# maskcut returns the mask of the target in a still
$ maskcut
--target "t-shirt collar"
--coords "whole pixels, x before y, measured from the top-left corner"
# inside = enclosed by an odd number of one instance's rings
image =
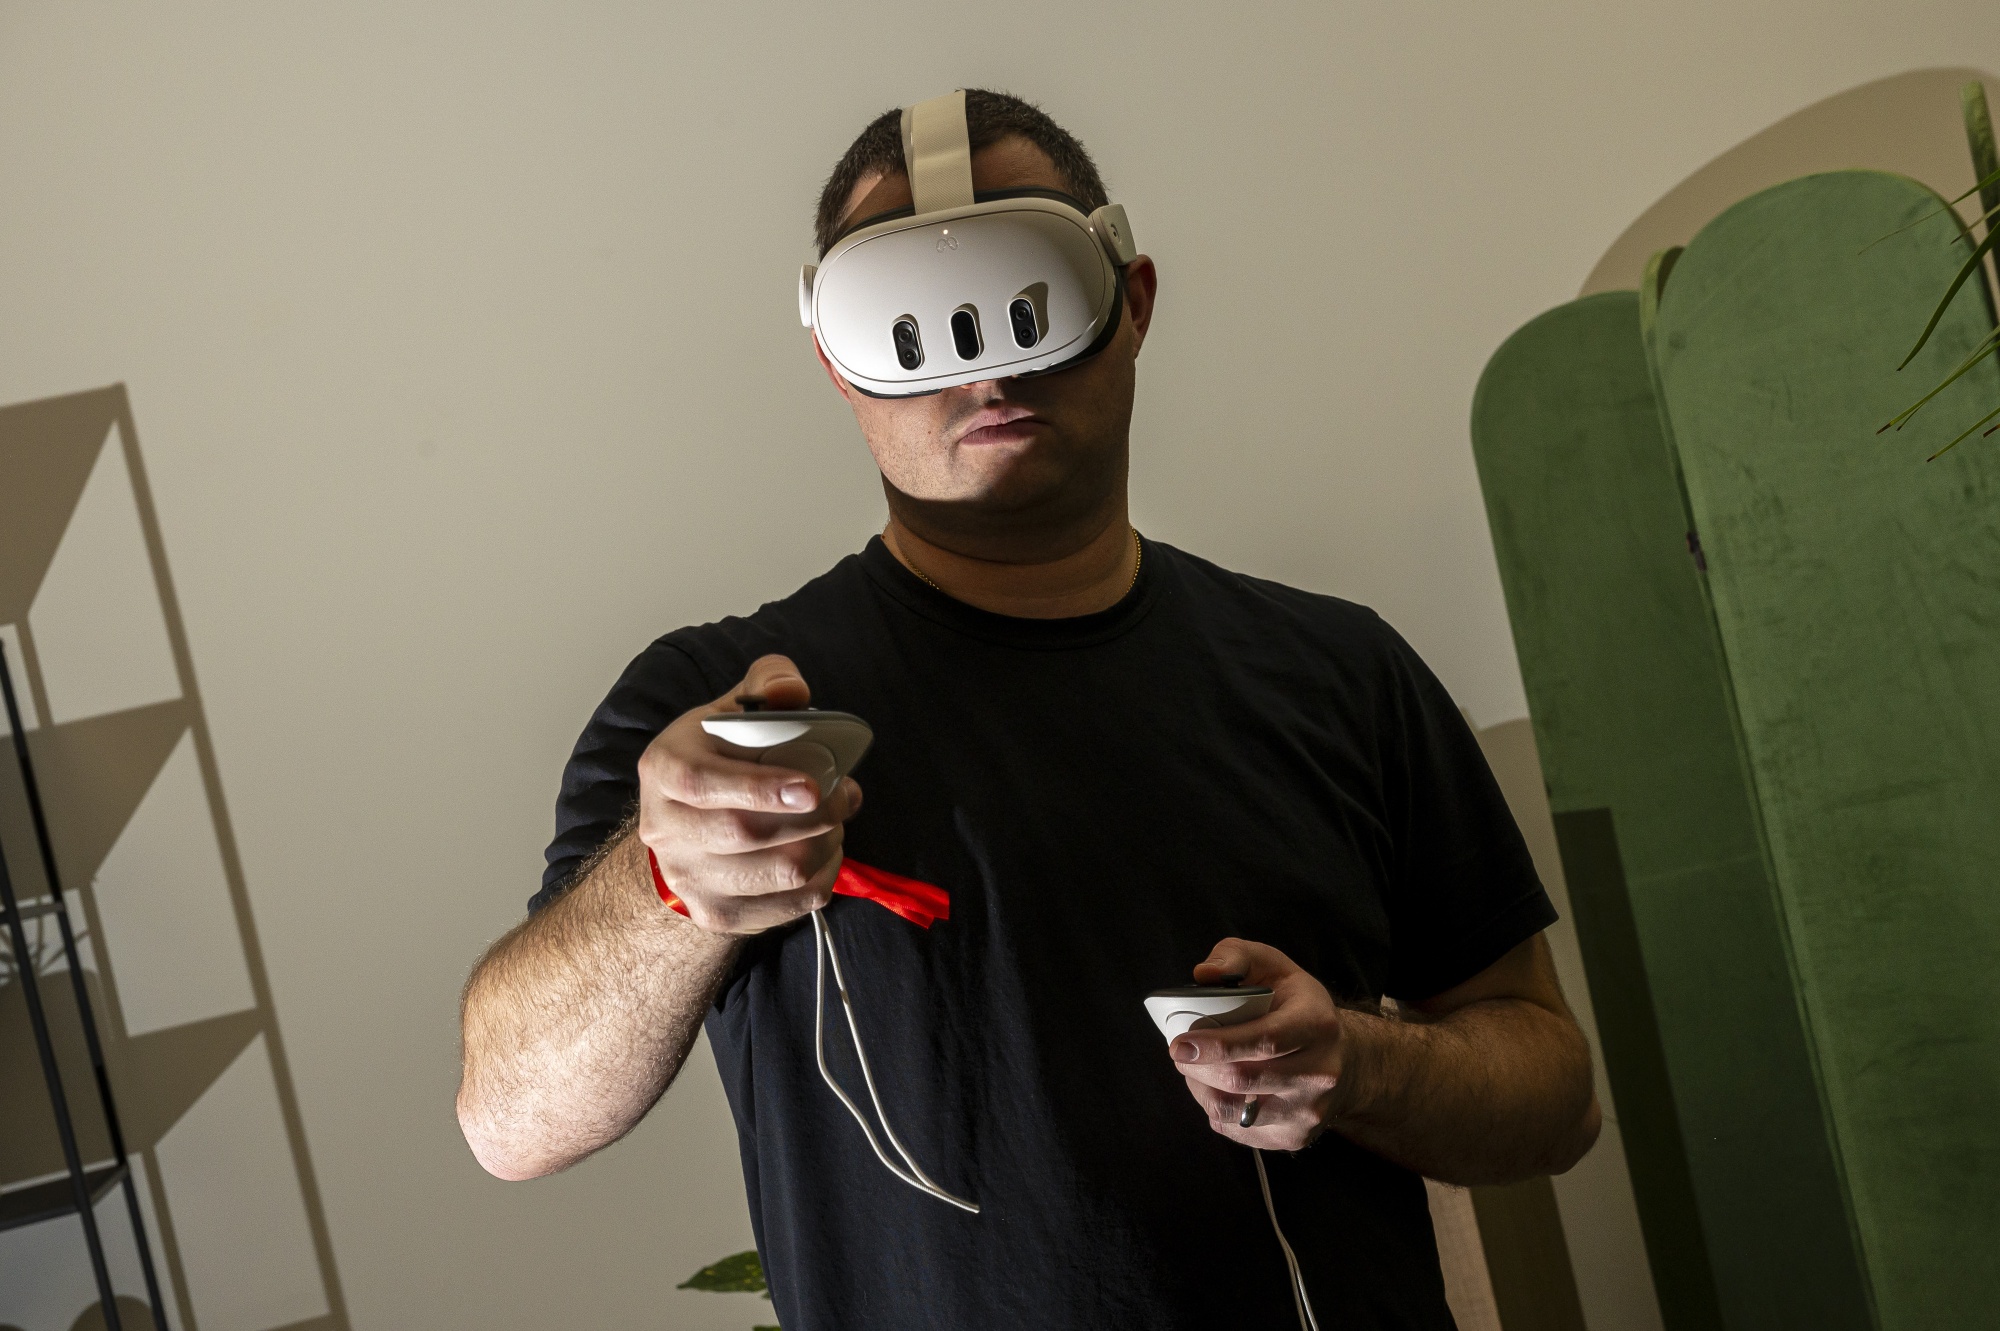
[[[1164,548],[1140,536],[1141,557],[1138,577],[1129,592],[1111,607],[1086,615],[1053,619],[1016,617],[995,613],[962,602],[919,578],[892,553],[880,536],[872,537],[860,555],[861,566],[880,588],[901,605],[926,619],[992,643],[1031,649],[1063,649],[1094,645],[1126,633],[1142,619],[1160,594]]]

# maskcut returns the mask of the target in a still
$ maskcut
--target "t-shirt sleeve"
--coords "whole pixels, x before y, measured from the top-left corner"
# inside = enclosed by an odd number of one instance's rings
[[[546,849],[541,889],[527,902],[531,914],[561,895],[579,870],[625,821],[637,801],[637,760],[656,735],[681,713],[710,700],[716,694],[689,653],[666,637],[656,641],[630,663],[584,729],[565,768],[556,805],[555,836]]]
[[[1469,726],[1444,688],[1410,646],[1391,631],[1388,696],[1383,710],[1381,738],[1386,810],[1397,851],[1389,907],[1393,951],[1385,992],[1398,999],[1421,1001],[1464,982],[1555,921],[1558,915],[1542,886],[1523,837]]]

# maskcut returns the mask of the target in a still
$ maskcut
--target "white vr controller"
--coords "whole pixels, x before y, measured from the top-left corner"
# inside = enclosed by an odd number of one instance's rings
[[[1274,991],[1267,987],[1225,985],[1156,989],[1144,1001],[1147,1011],[1165,1038],[1171,1041],[1190,1030],[1215,1028],[1243,1023],[1265,1015],[1271,1006]]]
[[[872,743],[872,729],[861,718],[843,712],[806,709],[791,711],[750,711],[716,714],[702,719],[702,730],[721,742],[730,755],[803,772],[817,782],[822,799],[831,795],[840,780],[854,768]]]
[[[1144,1001],[1147,1012],[1168,1042],[1191,1030],[1233,1026],[1264,1016],[1271,1007],[1275,991],[1267,987],[1240,985],[1240,977],[1232,977],[1223,984],[1154,990]],[[1280,1224],[1261,1150],[1253,1148],[1252,1155],[1267,1213],[1287,1265],[1293,1297],[1301,1331],[1320,1331],[1298,1259]],[[1236,1126],[1246,1129],[1255,1125],[1259,1096],[1249,1096],[1244,1104]]]

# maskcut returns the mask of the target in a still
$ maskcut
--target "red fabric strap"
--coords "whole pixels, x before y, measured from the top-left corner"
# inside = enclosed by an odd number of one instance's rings
[[[833,889],[835,893],[874,901],[897,915],[927,929],[937,920],[949,918],[949,897],[945,890],[935,885],[870,866],[849,858],[843,860]],[[655,855],[649,846],[648,856],[654,887],[661,900],[670,908],[686,917],[689,913],[684,904],[666,883]]]

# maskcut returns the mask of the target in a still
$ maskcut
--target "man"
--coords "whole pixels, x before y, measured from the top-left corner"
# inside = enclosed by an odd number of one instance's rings
[[[826,372],[853,410],[882,475],[890,522],[862,553],[753,616],[667,634],[635,659],[588,725],[565,774],[544,886],[526,920],[483,958],[466,989],[460,1121],[478,1160],[500,1178],[527,1179],[563,1169],[628,1132],[667,1088],[704,1021],[734,1112],[759,1248],[787,1330],[925,1327],[1154,1328],[1297,1325],[1286,1268],[1247,1145],[1267,1150],[1272,1203],[1324,1328],[1450,1327],[1420,1175],[1468,1184],[1568,1169],[1599,1130],[1586,1045],[1564,1005],[1540,931],[1555,918],[1518,833],[1456,707],[1407,645],[1367,609],[1231,573],[1137,534],[1127,519],[1128,436],[1137,359],[1155,307],[1155,266],[1143,256],[1126,265],[1123,321],[1099,354],[1063,371],[879,400]],[[802,917],[825,906],[890,1123],[933,1179],[981,1208],[965,1214],[892,1178],[820,1078],[814,1049],[815,939]],[[746,704],[849,710],[874,726],[866,806],[852,777],[823,792],[801,775],[724,756],[699,722]],[[1106,192],[1083,147],[1028,103],[971,91],[965,105],[977,189],[1053,189],[1094,210]],[[912,199],[893,111],[864,130],[828,181],[818,214],[819,245]],[[1276,991],[1264,1018],[1163,1043],[1140,1005],[1147,990],[1186,981],[1242,976]],[[930,929],[831,890],[843,857],[943,888],[949,912]],[[828,1041],[834,1075],[859,1088],[851,1047]]]

